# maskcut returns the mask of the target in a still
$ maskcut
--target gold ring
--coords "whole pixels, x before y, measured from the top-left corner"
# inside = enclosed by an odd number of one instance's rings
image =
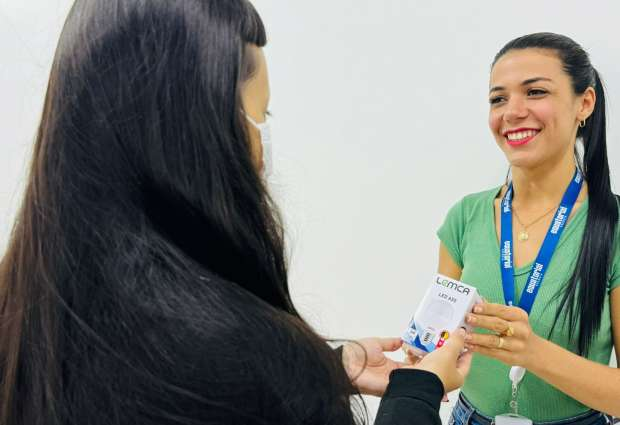
[[[514,328],[509,324],[507,329],[504,331],[502,335],[509,337],[515,336],[514,335]]]
[[[502,349],[502,348],[504,345],[504,338],[501,336],[499,336],[497,347],[498,349]]]

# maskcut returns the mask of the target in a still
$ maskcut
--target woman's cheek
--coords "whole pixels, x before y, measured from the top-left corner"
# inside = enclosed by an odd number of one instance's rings
[[[535,121],[542,127],[548,127],[548,124],[552,123],[555,115],[556,115],[556,109],[551,101],[539,101],[530,107],[530,111],[533,116]]]
[[[504,140],[501,134],[501,122],[502,124],[501,114],[491,111],[489,115],[489,122],[488,120],[489,127],[494,137],[497,141],[499,143]]]

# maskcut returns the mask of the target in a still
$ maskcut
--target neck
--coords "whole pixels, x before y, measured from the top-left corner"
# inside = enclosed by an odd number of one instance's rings
[[[533,168],[529,168],[513,167],[512,173],[514,192],[514,203],[518,205],[548,205],[559,204],[575,172],[576,163],[571,151],[570,156],[554,163],[549,163]]]

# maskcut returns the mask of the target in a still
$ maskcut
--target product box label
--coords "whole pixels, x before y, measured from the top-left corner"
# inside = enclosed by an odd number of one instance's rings
[[[481,302],[481,298],[478,294],[476,288],[459,281],[437,274],[433,280],[408,327],[402,337],[403,342],[409,346],[416,355],[422,356],[440,347],[446,342],[450,335],[461,327],[472,330],[465,322],[466,315],[471,312],[475,304]]]

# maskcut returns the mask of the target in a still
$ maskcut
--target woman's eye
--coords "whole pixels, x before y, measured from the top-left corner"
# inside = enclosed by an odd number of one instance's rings
[[[547,94],[547,91],[540,89],[531,89],[528,91],[528,95],[533,96],[541,96]]]
[[[490,104],[493,105],[503,102],[505,99],[505,98],[501,96],[497,96],[497,97],[490,98],[489,101]]]

